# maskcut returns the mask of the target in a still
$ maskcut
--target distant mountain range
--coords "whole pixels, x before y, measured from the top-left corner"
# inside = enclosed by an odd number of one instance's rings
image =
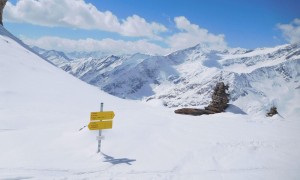
[[[110,55],[97,58],[91,56],[76,58],[70,58],[62,52],[54,51],[47,51],[35,48],[36,52],[59,67],[73,75],[88,83],[99,87],[110,94],[123,98],[130,99],[136,99],[148,101],[155,101],[159,100],[164,105],[168,107],[189,106],[201,106],[209,103],[213,88],[217,82],[222,81],[229,85],[229,93],[232,102],[246,101],[250,98],[251,100],[244,109],[256,112],[275,104],[283,100],[283,94],[292,93],[291,97],[297,96],[300,86],[299,78],[300,70],[300,44],[291,44],[283,45],[271,48],[261,48],[250,50],[238,48],[227,49],[222,51],[212,49],[206,46],[200,45],[175,52],[165,56],[154,56],[142,54],[138,54],[119,56]],[[242,103],[244,107],[246,103]]]
[[[63,51],[49,50],[43,49],[39,47],[35,46],[31,46],[31,47],[33,50],[34,51],[40,55],[45,59],[49,61],[58,66],[58,65],[69,62],[69,61],[74,60],[92,58],[102,58],[106,56],[107,56],[107,54],[100,52],[97,51],[93,52],[75,52],[77,51],[67,53],[61,52]]]

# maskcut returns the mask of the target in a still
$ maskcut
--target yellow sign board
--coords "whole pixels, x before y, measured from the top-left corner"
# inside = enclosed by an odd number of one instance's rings
[[[105,111],[101,112],[91,112],[90,119],[91,120],[104,120],[113,119],[115,115],[113,111]]]
[[[94,121],[93,123],[93,121],[89,123],[88,126],[89,130],[95,130],[108,129],[112,129],[112,121]]]

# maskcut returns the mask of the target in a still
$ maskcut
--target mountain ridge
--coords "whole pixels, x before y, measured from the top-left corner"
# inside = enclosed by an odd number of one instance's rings
[[[298,86],[299,76],[300,44],[287,44],[269,48],[258,48],[253,50],[249,50],[238,48],[233,49],[217,50],[212,49],[199,45],[189,48],[177,51],[165,56],[154,56],[139,54],[120,56],[106,56],[100,59],[94,58],[81,59],[59,64],[60,68],[88,83],[94,85],[111,94],[122,98],[148,101],[159,100],[167,107],[203,106],[208,104],[213,88],[217,82],[223,81],[229,85],[230,98],[232,103],[243,97],[253,93],[257,95],[257,98],[267,97],[269,92],[264,92],[252,85],[260,81],[259,77],[268,77],[268,80],[276,84],[272,78],[280,78],[283,84],[289,84],[293,87]],[[263,110],[270,100],[269,99],[259,105]],[[245,111],[250,108],[244,108]]]

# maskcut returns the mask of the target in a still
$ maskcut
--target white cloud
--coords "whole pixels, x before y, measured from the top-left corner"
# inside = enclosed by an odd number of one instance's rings
[[[57,26],[68,27],[83,29],[97,29],[112,32],[116,32],[124,36],[141,37],[158,38],[159,33],[167,31],[167,29],[164,25],[153,22],[149,23],[144,18],[134,15],[127,17],[126,20],[121,20],[110,11],[100,11],[93,5],[82,0],[20,0],[14,5],[8,1],[4,11],[6,20],[14,22],[24,22],[42,26],[55,27]]]
[[[125,20],[123,20],[122,27],[122,31],[124,35],[130,36],[133,34],[137,36],[143,36],[154,37],[153,34],[157,34],[161,32],[167,31],[167,29],[162,25],[154,22],[150,23],[147,23],[145,19],[140,17],[136,15],[134,15],[129,17]],[[157,36],[156,37],[158,39],[162,39]]]
[[[62,51],[66,52],[79,51],[85,51],[89,52],[94,51],[99,51],[110,54],[125,54],[142,53],[156,55],[165,55],[174,51],[187,48],[194,46],[198,44],[202,44],[212,49],[223,49],[227,47],[227,45],[224,39],[224,35],[217,35],[210,33],[207,29],[201,28],[197,25],[191,23],[184,16],[174,18],[175,23],[177,29],[181,31],[170,36],[164,38],[160,37],[159,39],[161,43],[166,43],[169,47],[165,48],[155,43],[148,40],[144,39],[133,41],[116,40],[108,38],[101,40],[97,40],[89,38],[85,39],[73,40],[64,38],[47,36],[36,39],[22,38],[25,43],[43,48],[48,50],[53,49]],[[134,32],[137,25],[135,23],[147,25],[146,21],[139,17],[134,15],[123,22],[124,26],[129,34]],[[154,23],[150,25],[153,26],[152,29],[159,29],[158,25]],[[150,34],[150,31],[146,32],[145,30],[144,34]]]
[[[8,2],[4,12],[7,20],[15,22],[22,22],[51,27],[61,26],[66,27],[90,29],[97,29],[112,32],[116,32],[125,36],[130,36],[139,37],[139,40],[134,41],[116,40],[108,38],[100,40],[90,38],[75,40],[58,37],[46,36],[37,39],[23,38],[25,43],[47,49],[53,49],[66,52],[77,51],[100,51],[111,54],[121,54],[144,53],[149,54],[164,55],[175,51],[181,49],[189,48],[198,44],[202,44],[213,49],[222,49],[228,47],[223,34],[216,35],[203,28],[191,23],[186,17],[182,16],[174,18],[175,25],[179,32],[166,36],[161,36],[158,34],[168,30],[164,25],[154,22],[149,23],[143,18],[137,15],[133,15],[121,20],[109,11],[101,12],[93,5],[82,0],[20,0],[14,5]],[[160,41],[160,43],[170,46],[165,48],[156,43],[149,41],[149,38]]]
[[[136,41],[128,41],[108,39],[99,40],[91,39],[91,38],[75,40],[57,37],[53,37],[47,36],[49,37],[42,37],[38,39],[31,39],[24,37],[22,39],[24,42],[30,45],[39,47],[50,50],[52,49],[66,52],[81,51],[89,52],[96,51],[100,51],[104,53],[117,55],[122,54],[126,54],[141,53],[155,55],[164,55],[170,52],[170,49],[163,48],[144,39]]]
[[[287,24],[278,24],[277,26],[282,32],[286,40],[290,43],[295,43],[300,42],[300,19],[296,18],[291,23]]]
[[[195,24],[191,24],[189,20],[183,16],[179,16],[181,17],[175,17],[174,19],[176,26],[181,32],[174,34],[166,39],[166,41],[172,49],[177,50],[194,46],[198,44],[204,44],[209,47],[215,49],[223,49],[227,47],[227,43],[225,41],[225,37],[223,34],[217,35],[211,33],[206,29],[202,28]]]

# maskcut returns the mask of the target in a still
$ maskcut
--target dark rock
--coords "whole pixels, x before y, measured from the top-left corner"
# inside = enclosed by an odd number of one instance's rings
[[[3,25],[2,18],[3,14],[3,10],[5,5],[7,1],[8,0],[0,0],[0,24]]]
[[[214,114],[214,112],[207,110],[202,109],[188,108],[184,108],[180,109],[174,111],[176,112],[174,113],[179,114],[193,115],[196,116],[206,114]]]
[[[219,113],[224,111],[228,106],[229,98],[228,99],[229,94],[226,93],[226,90],[228,90],[228,86],[223,83],[224,82],[219,82],[214,89],[214,91],[212,95],[212,100],[208,106],[203,109],[185,108],[175,110],[175,113],[180,114],[196,115],[211,114]]]
[[[278,114],[277,108],[274,106],[270,108],[270,110],[266,115],[266,116],[271,117],[276,114]]]
[[[208,106],[204,108],[206,109],[204,110],[209,110],[217,113],[224,112],[224,110],[228,107],[229,97],[228,99],[229,94],[226,93],[226,90],[228,90],[228,86],[223,83],[224,82],[218,82],[216,86],[212,95],[212,100]]]

